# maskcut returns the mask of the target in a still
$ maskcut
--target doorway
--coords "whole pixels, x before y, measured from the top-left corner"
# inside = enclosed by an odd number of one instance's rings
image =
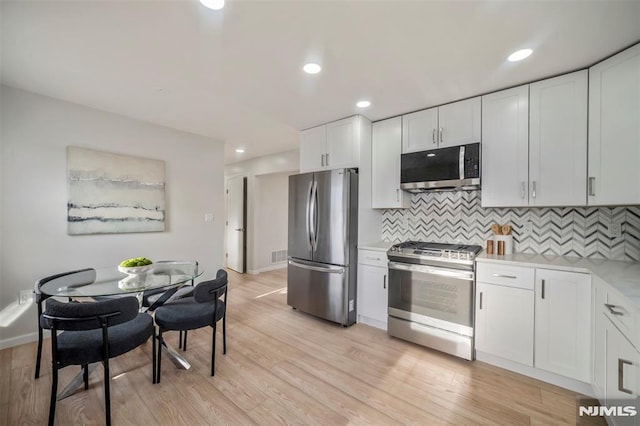
[[[237,272],[242,273],[246,273],[247,231],[247,177],[239,176],[227,180],[227,187],[226,191],[227,199],[227,219],[226,223],[227,249],[226,257],[227,261],[227,267]]]

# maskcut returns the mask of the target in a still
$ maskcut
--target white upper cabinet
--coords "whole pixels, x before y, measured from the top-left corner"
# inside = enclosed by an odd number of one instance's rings
[[[414,152],[478,142],[481,140],[481,97],[477,97],[409,114],[402,116],[402,153]]]
[[[330,169],[358,167],[360,156],[360,135],[359,116],[354,116],[302,131],[300,135],[300,169],[301,173]]]
[[[529,203],[532,206],[586,206],[587,148],[587,134],[588,72],[584,70],[530,84],[529,95]]]
[[[588,205],[628,205],[640,203],[640,43],[590,68],[589,73],[589,149],[588,172],[589,180]]]
[[[322,125],[306,130],[300,132],[300,171],[304,172],[320,170],[325,167],[326,143],[326,126]]]
[[[401,154],[402,132],[402,121],[401,116],[373,123],[372,128],[372,208],[408,208],[410,203],[410,194],[400,190]]]
[[[482,207],[555,206],[586,206],[587,122],[587,71],[580,71],[491,94],[482,97]]]
[[[482,191],[481,202],[483,207],[520,206],[527,206],[529,197],[528,176],[528,130],[529,108],[529,85],[518,87],[482,96]]]

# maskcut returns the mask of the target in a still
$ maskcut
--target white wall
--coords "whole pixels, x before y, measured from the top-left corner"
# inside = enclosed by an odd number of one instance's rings
[[[264,175],[256,176],[254,188],[255,194],[254,214],[253,255],[252,269],[247,268],[249,273],[255,273],[285,266],[287,261],[282,261],[277,264],[272,264],[272,251],[287,250],[288,242],[288,187],[289,173],[275,173]]]
[[[270,209],[262,208],[259,197],[269,197],[269,191],[268,186],[261,196],[256,188],[258,180],[262,180],[272,174],[292,174],[299,173],[299,150],[292,150],[280,153],[231,164],[225,167],[225,179],[238,176],[247,177],[247,221],[248,225],[247,234],[247,272],[256,273],[264,269],[262,261],[268,254],[270,260],[272,248],[256,240],[262,237],[256,235],[256,224],[268,221],[271,215],[286,216],[288,207],[288,179],[287,183],[287,191],[283,203]],[[280,238],[284,238],[284,244],[280,249],[287,249],[287,228],[286,225]]]
[[[223,144],[204,137],[138,121],[8,87],[0,86],[1,152],[0,233],[0,310],[18,298],[19,290],[32,288],[37,279],[57,272],[90,266],[97,267],[115,265],[124,258],[142,256],[152,259],[197,259],[205,270],[204,278],[213,277],[222,263],[223,249],[224,209]],[[71,145],[166,161],[166,232],[67,236],[66,211],[67,193],[66,176],[66,146]],[[31,306],[28,311],[8,328],[0,328],[0,347],[19,343],[31,337],[36,330],[35,306]],[[214,223],[204,221],[204,212],[213,212]]]

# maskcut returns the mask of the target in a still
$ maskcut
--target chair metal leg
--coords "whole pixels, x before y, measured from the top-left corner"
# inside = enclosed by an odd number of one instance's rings
[[[187,330],[184,331],[183,341],[182,345],[183,351],[186,351],[187,345]]]
[[[183,335],[183,331],[181,330],[179,330],[179,342],[178,349],[182,349]]]
[[[152,342],[152,383],[155,384],[157,383],[157,360],[156,337],[156,333],[155,326],[153,327]]]
[[[38,325],[38,338],[37,353],[36,362],[35,375],[35,379],[39,378],[40,369],[41,365],[42,347],[43,343],[43,332],[42,328]]]
[[[52,384],[50,404],[48,425],[53,426],[55,418],[55,412],[57,397],[58,373],[56,365],[52,363]]]
[[[226,354],[226,310],[223,317],[223,354]]]
[[[88,364],[84,364],[82,367],[83,371],[84,389],[84,390],[88,390],[88,383],[89,373]]]
[[[157,353],[157,368],[156,379],[156,383],[160,383],[161,379],[161,371],[162,349],[163,341],[162,332],[162,328],[159,328],[158,335],[158,341],[159,349]]]
[[[110,381],[109,362],[108,358],[103,362],[104,366],[104,377],[105,399],[106,425],[109,426],[111,425],[110,398]]]
[[[214,321],[213,327],[213,331],[212,336],[213,334],[212,343],[212,350],[211,369],[211,376],[214,376],[215,364],[215,357],[216,337],[216,323],[218,323]]]

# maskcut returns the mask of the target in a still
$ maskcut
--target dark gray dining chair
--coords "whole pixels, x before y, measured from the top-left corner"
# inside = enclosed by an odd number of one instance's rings
[[[158,344],[163,345],[163,333],[167,331],[187,331],[209,326],[213,328],[212,337],[211,377],[214,375],[215,367],[216,327],[218,321],[223,320],[223,354],[226,354],[226,323],[227,301],[227,286],[228,282],[226,270],[219,269],[215,279],[198,283],[194,288],[193,296],[176,300],[171,303],[158,307],[155,311],[155,321],[158,327]],[[158,350],[158,358],[156,380],[160,383],[162,350]]]
[[[40,371],[43,339],[43,330],[40,324],[40,318],[43,312],[42,303],[51,296],[42,293],[40,289],[45,284],[55,279],[59,279],[61,287],[65,286],[70,287],[76,285],[88,284],[94,282],[96,277],[96,271],[92,267],[83,269],[61,273],[49,276],[36,281],[34,288],[34,301],[37,307],[38,321],[38,339],[35,378],[38,379]]]
[[[88,364],[102,362],[104,369],[105,408],[107,425],[111,425],[109,359],[119,356],[136,348],[152,337],[152,382],[156,384],[156,347],[155,330],[152,317],[145,313],[139,313],[139,304],[137,298],[131,296],[89,303],[64,303],[50,298],[46,303],[46,309],[40,320],[42,327],[51,330],[52,376],[52,383],[48,426],[53,426],[55,419],[55,411],[57,396],[58,370],[69,365],[81,365],[84,370],[84,388],[88,390]]]
[[[192,279],[189,285],[184,285],[176,289],[160,289],[148,290],[143,293],[142,306],[148,308],[148,312],[153,312],[157,307],[185,297],[193,296],[194,281],[196,280]],[[159,275],[165,272],[168,274],[182,274],[196,276],[199,270],[199,265],[197,261],[186,260],[164,260],[154,262],[154,273]],[[179,347],[186,351],[187,339],[187,331],[180,331],[179,340]]]

